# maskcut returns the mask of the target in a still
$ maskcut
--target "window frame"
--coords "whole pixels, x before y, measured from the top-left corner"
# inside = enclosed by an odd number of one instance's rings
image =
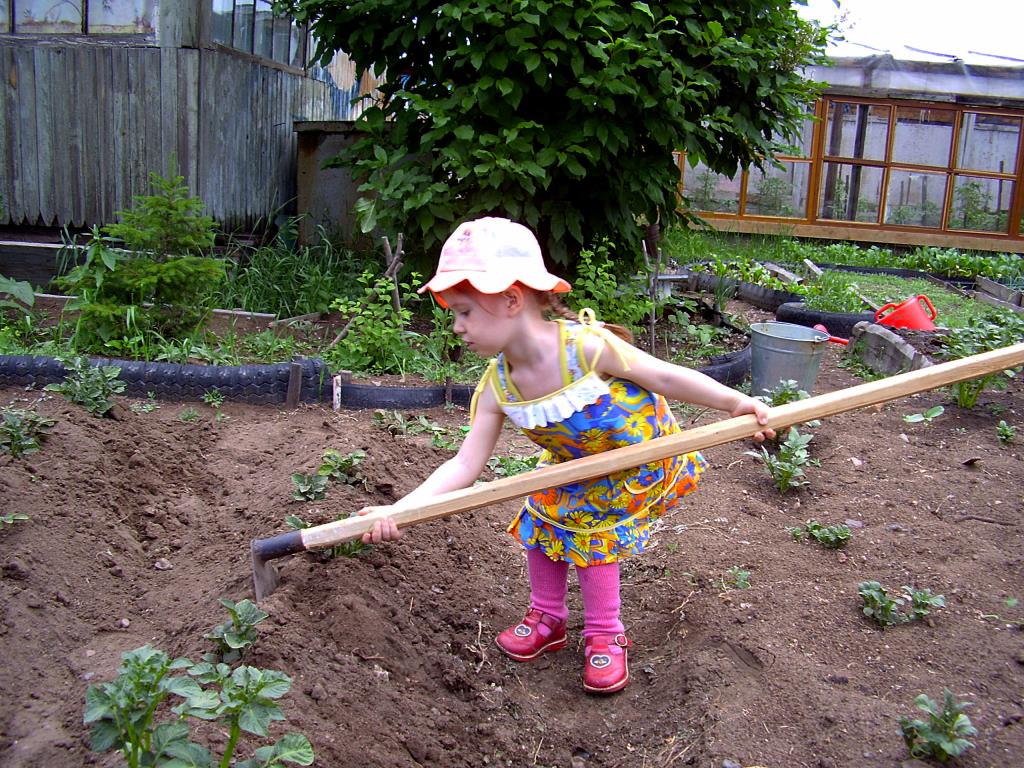
[[[864,97],[836,93],[824,95],[817,100],[813,116],[807,118],[815,120],[811,149],[809,156],[778,155],[776,159],[789,163],[805,162],[812,164],[807,178],[806,207],[802,214],[790,216],[769,216],[747,212],[748,181],[752,169],[742,169],[739,200],[736,212],[693,210],[703,218],[783,224],[814,225],[818,227],[861,229],[959,237],[983,237],[1006,240],[1010,244],[1024,239],[1024,110],[956,102]],[[827,125],[830,106],[837,103],[855,104],[889,109],[884,153],[880,159],[850,157],[827,153]],[[823,178],[828,163],[881,170],[878,210],[873,221],[865,222],[823,217],[820,211]],[[937,110],[953,113],[950,147],[945,163],[936,165],[893,160],[897,121],[904,109]],[[915,172],[943,177],[943,192],[939,225],[886,223],[890,177],[897,172]],[[1014,168],[1004,172],[960,167],[962,131],[968,114],[976,120],[990,118],[996,122],[1007,121],[1018,125]],[[957,211],[956,193],[958,182],[966,178],[1012,185],[1008,205],[1006,231],[991,231],[951,226]],[[679,195],[681,200],[686,191],[687,177],[693,172],[680,152],[678,163],[680,170]],[[995,215],[1000,214],[998,200]]]

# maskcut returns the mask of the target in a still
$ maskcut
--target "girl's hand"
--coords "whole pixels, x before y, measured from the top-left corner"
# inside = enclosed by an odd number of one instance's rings
[[[374,522],[373,528],[362,536],[362,543],[367,544],[377,544],[387,541],[392,541],[400,539],[402,534],[393,519],[385,515],[387,511],[394,508],[390,505],[365,507],[356,513],[361,516],[369,514],[384,514],[384,516]]]
[[[747,414],[754,414],[757,418],[758,423],[763,425],[768,423],[769,406],[759,399],[740,394],[740,400],[736,407],[730,412],[730,416],[739,416]],[[753,437],[756,443],[762,443],[766,439],[774,438],[776,433],[774,429],[768,428],[756,433]]]

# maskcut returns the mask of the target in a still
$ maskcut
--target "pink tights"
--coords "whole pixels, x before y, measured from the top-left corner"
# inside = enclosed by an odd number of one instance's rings
[[[619,634],[625,630],[619,617],[620,601],[619,567],[617,561],[607,564],[576,568],[584,607],[584,637],[602,634]],[[528,568],[531,590],[531,608],[539,610],[561,621],[565,621],[569,615],[566,603],[568,562],[551,560],[539,549],[527,549]]]

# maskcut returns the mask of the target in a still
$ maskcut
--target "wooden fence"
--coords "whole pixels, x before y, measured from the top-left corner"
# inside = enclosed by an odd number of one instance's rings
[[[167,173],[172,164],[207,205],[207,211],[227,230],[246,229],[290,201],[296,196],[296,137],[293,131],[294,120],[345,120],[355,116],[351,101],[360,91],[350,67],[316,71],[315,77],[216,46],[201,48],[162,48],[142,43],[0,36],[0,224],[75,228],[115,221],[115,212],[130,207],[134,195],[149,193],[148,172]]]

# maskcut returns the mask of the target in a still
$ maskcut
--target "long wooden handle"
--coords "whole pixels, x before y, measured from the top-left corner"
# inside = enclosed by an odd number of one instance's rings
[[[389,508],[389,514],[401,528],[521,497],[537,491],[606,475],[648,463],[750,437],[763,428],[753,415],[745,415],[702,426],[680,433],[597,454],[436,496],[426,505],[404,509]],[[796,424],[876,404],[1018,366],[1024,364],[1024,343],[890,377],[775,407],[770,410],[767,426],[777,430]],[[371,529],[379,515],[369,513],[301,530],[301,538],[305,549],[323,548],[357,539]]]

